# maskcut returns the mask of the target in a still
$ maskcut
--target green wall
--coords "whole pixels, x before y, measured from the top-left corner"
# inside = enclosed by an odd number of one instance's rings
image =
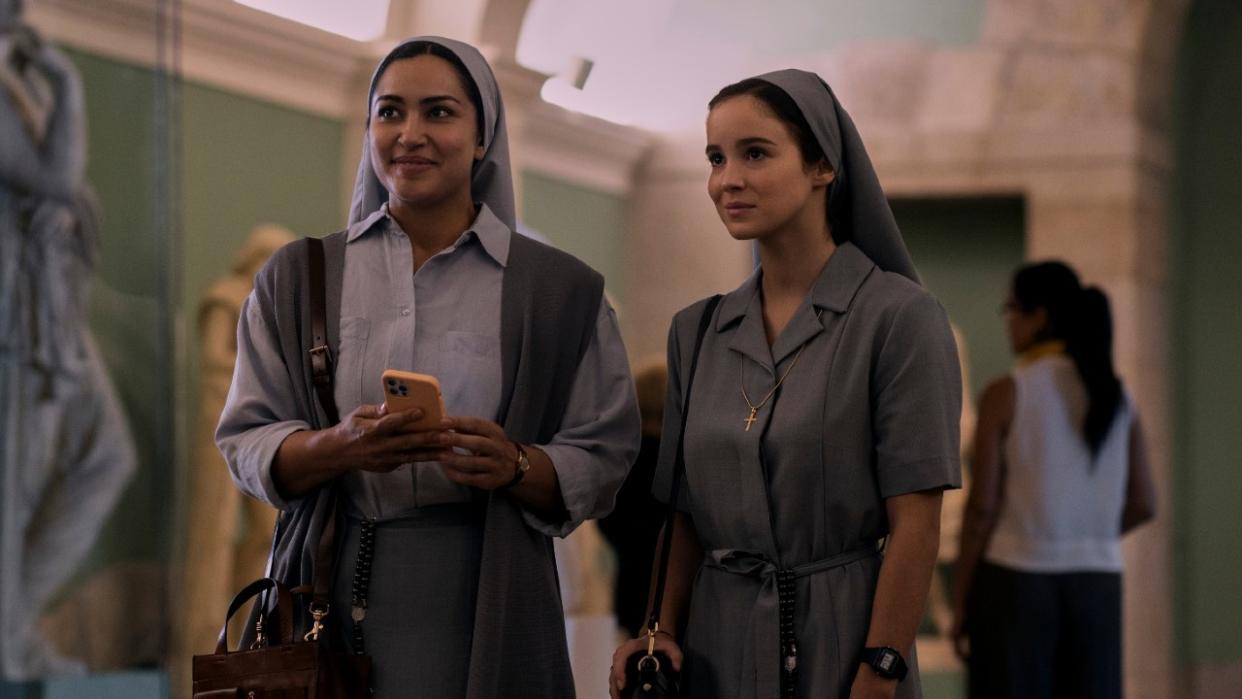
[[[908,199],[892,201],[892,207],[914,261],[926,286],[944,305],[951,320],[962,333],[968,346],[972,384],[971,398],[975,400],[989,380],[1008,371],[1012,360],[1003,324],[998,312],[1006,297],[1011,273],[1023,263],[1025,216],[1021,198]]]
[[[1175,104],[1176,156],[1170,244],[1172,284],[1170,343],[1173,357],[1174,445],[1171,461],[1174,484],[1174,532],[1176,648],[1183,664],[1242,660],[1242,551],[1236,534],[1242,523],[1238,505],[1242,492],[1242,429],[1242,288],[1238,281],[1242,252],[1242,138],[1238,131],[1242,110],[1242,4],[1228,0],[1204,0],[1193,4],[1185,27]]]
[[[990,198],[908,199],[893,200],[891,205],[908,247],[925,285],[942,303],[968,345],[972,384],[970,399],[977,402],[978,395],[990,379],[1008,371],[1012,358],[998,309],[1005,299],[1011,274],[1024,260],[1025,212],[1021,198]],[[923,689],[926,699],[956,699],[965,696],[964,677],[959,672],[923,672]],[[951,565],[939,565],[937,573],[948,587],[951,583]],[[924,621],[924,631],[931,631],[934,627],[928,616]]]
[[[163,506],[173,491],[174,475],[170,464],[163,463],[173,444],[164,409],[171,397],[171,373],[174,359],[159,331],[170,320],[171,304],[167,291],[171,246],[167,232],[157,230],[155,112],[155,81],[152,71],[74,51],[65,50],[80,72],[86,108],[88,151],[87,179],[97,194],[102,214],[97,273],[92,296],[91,325],[126,411],[139,458],[139,469],[105,529],[82,575],[116,560],[163,560],[169,543],[167,533],[172,522]]]
[[[315,116],[193,83],[185,85],[183,100],[184,241],[183,298],[186,302],[187,321],[193,326],[196,302],[213,279],[228,271],[233,258],[253,227],[266,222],[283,225],[298,235],[324,235],[344,228],[344,213],[341,206],[341,149],[344,125],[340,121]]]
[[[88,178],[98,195],[103,213],[98,275],[92,299],[91,323],[127,412],[140,458],[140,469],[102,535],[91,562],[83,573],[118,560],[166,561],[173,549],[178,523],[175,497],[189,445],[172,443],[176,424],[185,435],[195,416],[197,347],[196,310],[201,294],[214,278],[228,271],[232,258],[254,225],[268,222],[282,224],[297,233],[322,235],[343,226],[340,191],[342,123],[193,83],[183,85],[180,129],[181,237],[157,228],[157,210],[173,203],[156,201],[159,194],[155,137],[155,78],[151,70],[73,50],[65,50],[81,74],[88,118]],[[158,397],[170,395],[179,386],[175,425]],[[160,327],[177,326],[179,345],[160,337]]]
[[[576,256],[605,276],[607,291],[619,305],[624,302],[624,280],[621,274],[621,254],[625,228],[625,201],[623,197],[566,182],[537,173],[526,171],[522,181],[523,223],[546,236],[551,244]]]
[[[190,82],[184,87],[182,115],[183,161],[183,226],[181,284],[182,309],[180,314],[183,342],[182,396],[178,409],[185,442],[177,450],[187,469],[199,404],[199,358],[198,307],[204,292],[216,278],[230,272],[233,260],[256,224],[275,223],[299,235],[321,236],[344,228],[345,216],[341,203],[343,123]],[[181,501],[178,508],[183,520],[188,514],[188,503]],[[186,482],[181,494],[188,495]]]

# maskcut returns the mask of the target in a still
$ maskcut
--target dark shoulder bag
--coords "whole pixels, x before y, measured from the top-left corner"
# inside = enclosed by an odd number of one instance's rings
[[[655,641],[659,626],[659,618],[664,596],[680,485],[685,471],[684,442],[692,389],[702,342],[721,297],[717,294],[709,300],[700,319],[688,374],[682,408],[679,434],[660,556],[656,587],[646,631],[648,643],[646,651],[637,652],[627,659],[624,699],[674,699],[680,696],[679,679],[667,657],[655,651]]]
[[[363,698],[369,695],[370,659],[367,655],[342,653],[332,650],[326,625],[330,609],[331,585],[337,549],[336,530],[337,516],[329,517],[316,550],[312,585],[290,590],[274,578],[262,578],[247,585],[232,599],[213,654],[193,657],[193,699],[251,699],[299,697],[314,699]],[[313,341],[309,351],[316,393],[330,423],[339,422],[333,391],[333,371],[326,330],[326,297],[323,242],[317,238],[308,238],[309,290]],[[274,620],[259,614],[255,624],[254,641],[248,649],[227,650],[228,621],[247,601],[265,593],[275,593]],[[310,595],[309,611],[314,621],[310,630],[302,639],[295,639],[293,629],[295,593]],[[333,498],[339,515],[341,497]],[[277,634],[272,635],[274,621]],[[336,488],[334,483],[323,487]]]

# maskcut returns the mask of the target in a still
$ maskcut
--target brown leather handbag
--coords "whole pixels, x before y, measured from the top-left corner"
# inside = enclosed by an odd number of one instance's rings
[[[192,658],[193,699],[364,699],[370,695],[371,658],[361,653],[360,627],[355,624],[355,652],[351,654],[334,651],[325,627],[337,549],[335,533],[342,497],[333,491],[333,515],[328,517],[316,547],[311,584],[292,589],[271,577],[256,580],[237,593],[229,607],[213,653]],[[327,347],[324,257],[322,240],[308,237],[309,287],[312,339],[309,351],[316,393],[330,424],[339,420],[334,398],[331,354]],[[253,631],[254,640],[248,649],[227,650],[228,620],[250,600],[264,593],[276,595],[276,605],[260,604]],[[294,639],[294,593],[310,595],[311,629],[300,639]],[[274,623],[277,635],[271,636]],[[323,487],[337,488],[334,483]]]
[[[320,639],[321,625],[317,614],[315,625],[303,639],[294,640],[292,595],[286,587],[272,578],[262,578],[251,583],[238,593],[230,605],[213,654],[193,657],[193,699],[326,699],[365,698],[369,693],[370,657],[361,655],[349,655],[331,651],[326,638]],[[250,649],[229,651],[227,645],[228,620],[249,600],[269,590],[276,594],[277,600],[274,619],[260,617],[256,630],[256,638]],[[276,625],[276,637],[270,636],[273,621]]]

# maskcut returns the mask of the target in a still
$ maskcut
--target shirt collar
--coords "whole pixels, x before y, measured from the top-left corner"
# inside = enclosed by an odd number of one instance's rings
[[[849,307],[859,288],[876,266],[863,252],[849,241],[839,245],[824,267],[811,290],[811,302],[817,308],[843,314]],[[753,297],[758,293],[762,270],[757,269],[739,288],[723,297],[717,321],[717,330],[721,331],[744,316]]]
[[[364,234],[370,231],[380,221],[388,218],[388,213],[387,202],[381,206],[381,207],[364,218],[355,223],[348,228],[346,243],[351,243]]]
[[[513,233],[492,211],[486,203],[481,203],[475,220],[470,230],[474,232],[486,252],[502,267],[506,266],[510,248],[510,244]]]
[[[478,239],[486,253],[502,267],[506,266],[510,248],[511,231],[491,210],[486,203],[481,203],[472,225],[449,247],[456,248],[468,241],[471,235]],[[382,229],[381,222],[396,226],[396,222],[389,216],[387,202],[381,207],[349,228],[346,242],[350,243],[374,229]]]

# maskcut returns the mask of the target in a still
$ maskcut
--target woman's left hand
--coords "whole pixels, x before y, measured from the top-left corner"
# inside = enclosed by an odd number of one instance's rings
[[[857,673],[849,695],[850,699],[891,699],[895,698],[898,682],[894,679],[885,679],[876,674],[870,666],[862,665]]]
[[[456,483],[485,490],[493,490],[508,485],[514,478],[519,455],[516,445],[506,435],[502,427],[491,421],[479,418],[465,417],[445,417],[440,424],[445,431],[441,434],[440,443],[445,450],[440,459],[448,478]],[[453,448],[465,449],[469,454],[454,453]]]

